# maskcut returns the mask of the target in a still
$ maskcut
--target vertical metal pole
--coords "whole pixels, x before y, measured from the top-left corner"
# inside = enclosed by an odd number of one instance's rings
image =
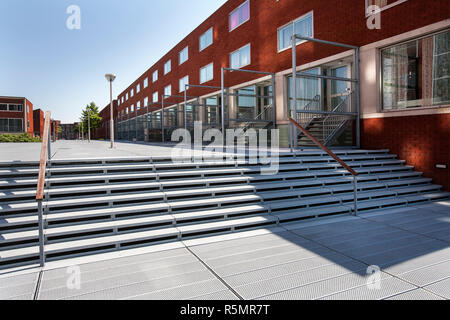
[[[135,133],[136,143],[138,140],[138,116],[137,105],[136,103],[135,110]]]
[[[358,206],[357,189],[358,188],[357,181],[357,176],[354,176],[354,215],[357,216],[358,214]]]
[[[225,101],[224,76],[224,72],[225,72],[224,68],[221,68],[221,97],[222,95],[221,104],[221,112],[222,132],[222,146],[225,147],[225,111],[224,113],[225,105]]]
[[[187,129],[187,92],[186,87],[187,87],[185,84],[184,99],[184,127],[186,131]]]
[[[161,118],[161,123],[162,137],[162,141],[164,144],[165,140],[165,131],[164,133],[165,128],[163,127],[165,127],[164,122],[165,119],[164,114],[164,105],[165,95],[162,96],[162,101]]]
[[[113,107],[112,88],[112,81],[110,81],[110,135],[111,149],[115,148],[114,147],[114,112]]]
[[[49,131],[48,140],[48,155],[47,157],[49,162],[51,159],[51,135]]]
[[[297,101],[297,91],[296,82],[297,78],[296,65],[296,37],[294,33],[291,40],[292,44],[292,96],[293,94],[292,100],[292,104],[290,107],[290,117],[297,121],[296,117]],[[298,142],[297,137],[295,137],[296,130],[293,125],[294,124],[290,123],[290,131],[291,141],[290,143],[291,147],[291,152],[293,152],[294,148],[297,149],[296,143],[298,146]]]
[[[44,244],[43,217],[42,200],[38,200],[38,216],[39,236],[39,246],[40,266],[44,268],[45,263]]]
[[[89,107],[88,114],[88,141],[90,144],[91,140],[90,127],[90,109]]]
[[[361,134],[360,123],[361,119],[360,104],[360,79],[359,52],[359,48],[355,48],[355,65],[356,81],[357,79],[356,86],[356,101],[357,113],[356,130],[357,138],[356,140],[357,148],[361,148]]]
[[[275,75],[272,75],[272,81],[271,79],[272,87],[272,95],[273,99],[272,100],[273,124],[273,129],[276,129],[276,119],[277,115],[276,104],[276,95],[275,84],[276,86],[275,79]]]

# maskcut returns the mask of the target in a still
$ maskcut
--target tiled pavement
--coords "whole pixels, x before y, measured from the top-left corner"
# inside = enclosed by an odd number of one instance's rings
[[[450,201],[436,204],[364,214],[357,218],[349,217],[331,219],[320,222],[298,224],[262,231],[255,231],[234,235],[177,243],[168,250],[93,262],[77,260],[80,270],[80,289],[71,287],[72,282],[67,268],[50,265],[42,272],[37,269],[0,275],[0,299],[117,299],[190,299],[194,300],[225,299],[386,299],[394,300],[423,299],[450,299]],[[367,272],[369,265],[381,268],[380,273],[369,276]]]

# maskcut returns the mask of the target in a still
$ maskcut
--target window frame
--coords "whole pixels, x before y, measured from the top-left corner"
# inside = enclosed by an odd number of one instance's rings
[[[231,32],[237,29],[242,25],[249,21],[251,16],[251,13],[250,0],[247,0],[242,3],[242,4],[232,11],[229,15],[229,32]],[[231,17],[234,13],[238,11],[247,3],[248,3],[249,7],[249,18],[244,21],[238,24],[236,27],[232,28],[231,27]]]
[[[168,84],[165,88],[164,86],[164,96],[171,96],[172,94],[172,87],[170,83],[169,86]],[[166,91],[168,89],[170,89],[170,94],[167,94]]]
[[[146,77],[143,81],[143,89],[144,89],[148,87],[148,77]]]
[[[179,88],[180,86],[179,91],[180,93],[185,91],[185,85],[182,89],[181,85],[181,81],[184,80],[187,78],[187,83],[184,83],[184,81],[183,81],[184,85],[189,84],[189,75],[187,75],[179,79]]]
[[[158,91],[157,91],[153,93],[152,99],[152,103],[158,103],[159,101],[159,95]],[[155,98],[156,96],[156,100]]]
[[[252,50],[251,49],[251,43],[249,43],[230,53],[229,57],[230,67],[230,68],[235,69],[241,69],[247,66],[251,65],[252,61],[251,54]],[[244,65],[241,65],[238,67],[237,68],[232,66],[232,55],[235,53],[239,52],[243,49],[247,47],[247,45],[250,49],[250,52],[249,63]]]
[[[206,83],[210,81],[214,80],[214,62],[212,62],[208,64],[203,67],[200,68],[199,74],[200,84]],[[212,66],[212,77],[211,79],[207,79],[204,81],[202,81],[202,70],[203,70],[209,67],[210,66]]]
[[[214,27],[210,27],[210,28],[201,35],[200,34],[199,41],[199,52],[201,52],[210,46],[214,43]],[[201,48],[201,41],[202,37],[206,35],[206,34],[211,31],[211,43],[206,46],[203,48]]]
[[[179,53],[179,65],[181,65],[189,60],[189,46],[186,46],[186,47],[182,49]],[[185,52],[186,50],[186,59],[183,61],[181,61],[181,56],[183,52]]]
[[[312,25],[312,36],[310,37],[314,38],[315,29],[314,26],[314,12],[313,10],[289,22],[278,28],[277,29],[277,53],[280,53],[290,49],[292,49],[292,44],[285,48],[281,49],[280,48],[280,44],[279,31],[283,29],[290,25],[292,25],[293,30],[292,31],[294,35],[295,29],[295,23],[305,18],[310,15],[311,15]],[[306,40],[301,40],[295,45],[298,46],[308,41]]]
[[[164,75],[165,75],[169,74],[172,70],[172,66],[171,59],[169,59],[164,65]],[[168,71],[165,69],[169,69]]]

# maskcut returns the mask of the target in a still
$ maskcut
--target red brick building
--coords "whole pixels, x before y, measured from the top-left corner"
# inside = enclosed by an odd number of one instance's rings
[[[110,118],[111,120],[110,111],[110,104],[109,104],[101,110],[99,114],[99,115],[102,119],[102,122],[100,127],[94,130],[93,137],[95,139],[103,139],[105,140],[110,139]],[[113,115],[115,120],[117,117],[117,106],[118,102],[117,100],[113,100]]]
[[[34,134],[34,136],[42,137],[43,135],[45,119],[44,120],[45,114],[44,116],[44,111],[40,109],[38,109],[33,111]]]
[[[191,87],[187,90],[188,104],[185,111],[183,98],[172,97],[165,100],[164,127],[184,127],[196,120],[202,121],[206,127],[220,124],[221,86],[221,68],[243,69],[273,73],[273,77],[267,75],[241,72],[226,72],[224,82],[227,94],[224,113],[229,127],[245,126],[246,120],[270,120],[280,131],[280,144],[288,147],[290,139],[288,120],[292,103],[292,62],[291,35],[295,33],[306,37],[342,43],[357,47],[359,52],[358,62],[354,50],[312,41],[299,41],[296,50],[296,71],[315,76],[297,78],[297,117],[307,116],[309,112],[318,111],[324,113],[316,118],[325,124],[339,108],[348,107],[353,115],[343,128],[348,136],[331,141],[333,146],[348,145],[364,148],[386,148],[449,189],[450,111],[449,85],[450,35],[450,2],[445,0],[296,0],[268,1],[252,0],[229,0],[135,81],[118,96],[119,138],[145,140],[152,129],[161,130],[162,124],[161,103],[164,96],[183,96],[185,84],[209,86],[216,88],[203,88]],[[372,4],[380,6],[378,14],[371,14]],[[311,117],[304,121],[305,126],[312,126]],[[344,79],[356,80],[359,75],[359,84]],[[330,137],[324,135],[324,143]],[[265,115],[269,109],[272,115]]]
[[[0,97],[0,134],[3,133],[15,134],[20,133],[27,133],[33,135],[34,131],[33,126],[33,104],[27,99],[23,97]]]

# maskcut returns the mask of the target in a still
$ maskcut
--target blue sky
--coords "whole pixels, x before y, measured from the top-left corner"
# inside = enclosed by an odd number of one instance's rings
[[[115,97],[225,2],[226,0],[41,0],[0,0],[0,96],[24,96],[31,100],[35,107],[52,111],[52,117],[66,123],[74,122],[78,119],[84,106],[93,101],[102,109],[109,101],[109,87],[104,77],[105,73],[113,72],[118,75],[113,87]],[[69,30],[66,26],[66,21],[70,15],[65,12],[70,5],[78,5],[81,10],[81,30]]]

